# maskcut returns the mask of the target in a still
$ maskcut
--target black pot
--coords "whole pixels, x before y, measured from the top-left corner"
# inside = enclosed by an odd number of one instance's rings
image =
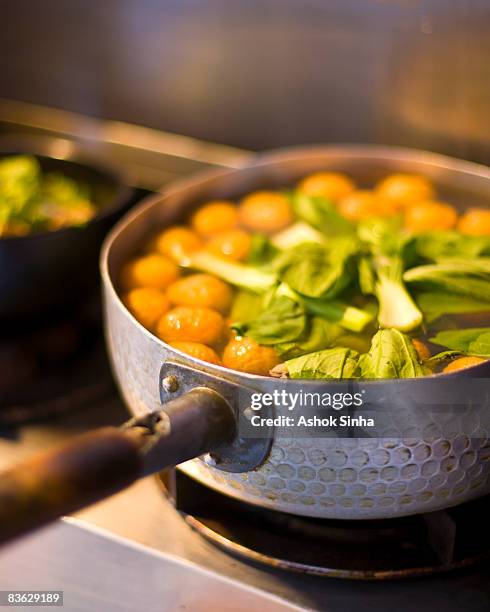
[[[99,209],[99,213],[83,227],[71,227],[19,237],[0,238],[0,335],[8,335],[22,323],[26,327],[36,323],[39,318],[57,315],[73,307],[98,287],[98,260],[100,246],[108,230],[130,208],[132,190],[127,184],[127,179],[120,170],[107,166],[78,144],[57,138],[10,136],[0,141],[0,156],[20,154],[32,154],[38,159],[43,171],[58,171],[69,177],[83,181],[90,186],[93,200]]]

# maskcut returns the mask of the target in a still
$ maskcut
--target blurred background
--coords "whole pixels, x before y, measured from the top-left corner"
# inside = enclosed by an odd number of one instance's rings
[[[446,152],[467,159],[490,162],[490,3],[486,0],[234,0],[42,0],[0,0],[2,20],[0,42],[0,96],[73,111],[98,118],[118,120],[252,150],[314,142],[376,142],[399,144]]]

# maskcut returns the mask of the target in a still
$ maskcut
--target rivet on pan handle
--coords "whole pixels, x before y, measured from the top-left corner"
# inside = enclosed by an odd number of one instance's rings
[[[163,363],[160,372],[159,384],[161,401],[163,405],[173,397],[187,392],[195,387],[205,387],[213,390],[225,398],[234,411],[238,429],[237,434],[232,441],[223,443],[202,458],[209,466],[226,472],[239,473],[251,471],[263,464],[267,459],[270,453],[274,434],[274,427],[264,427],[256,428],[256,435],[252,435],[250,426],[247,422],[253,414],[250,410],[251,395],[258,390],[235,382],[227,378],[214,375],[175,360],[168,360]],[[274,416],[274,407],[263,406],[261,413],[263,417]]]

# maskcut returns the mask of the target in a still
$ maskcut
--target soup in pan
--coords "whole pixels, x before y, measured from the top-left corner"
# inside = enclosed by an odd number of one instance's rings
[[[127,262],[120,273],[119,285],[124,303],[141,324],[172,347],[205,361],[252,374],[296,378],[409,378],[451,372],[478,364],[490,358],[490,209],[470,208],[460,215],[451,203],[440,201],[431,182],[423,176],[406,174],[388,175],[372,189],[361,188],[346,174],[319,172],[305,177],[292,190],[256,191],[236,201],[205,201],[184,224],[166,228],[150,237],[138,256]]]

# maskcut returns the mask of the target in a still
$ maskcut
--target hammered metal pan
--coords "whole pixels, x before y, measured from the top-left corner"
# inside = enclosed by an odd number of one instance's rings
[[[274,438],[269,449],[251,443],[240,459],[216,454],[184,463],[179,469],[200,482],[223,493],[256,505],[305,516],[346,519],[382,519],[432,511],[457,504],[490,492],[490,445],[485,428],[474,434],[462,420],[451,418],[442,419],[420,411],[412,398],[447,393],[442,387],[448,375],[426,379],[363,383],[378,399],[385,394],[395,417],[381,438]],[[265,391],[282,388],[292,391],[307,387],[313,391],[336,390],[336,384],[327,382],[281,381],[237,373],[193,359],[169,347],[138,324],[120,301],[114,287],[114,280],[121,265],[138,247],[150,230],[181,220],[198,204],[213,198],[236,198],[255,189],[290,186],[308,173],[325,169],[349,173],[359,184],[369,185],[391,172],[414,172],[428,176],[435,184],[440,195],[463,209],[467,206],[488,206],[490,202],[490,168],[426,152],[391,147],[342,145],[299,148],[278,151],[258,157],[251,167],[225,172],[208,172],[174,186],[167,194],[149,199],[117,226],[106,242],[102,257],[102,270],[105,295],[108,346],[119,387],[130,410],[137,416],[156,409],[173,394],[165,391],[161,381],[173,374],[180,384],[177,395],[196,385],[212,387],[223,392],[224,380],[244,388]],[[466,377],[489,375],[490,362],[464,371]],[[480,400],[490,412],[488,395]],[[237,410],[242,411],[247,407],[243,398]]]
[[[105,302],[106,338],[114,372],[121,392],[134,417],[121,429],[112,428],[92,433],[70,445],[11,470],[0,479],[0,541],[115,492],[141,477],[173,465],[203,484],[247,503],[298,515],[334,519],[382,519],[435,511],[490,493],[490,445],[488,433],[490,361],[451,375],[388,381],[292,381],[242,374],[192,358],[166,345],[140,325],[122,304],[117,292],[117,277],[122,264],[139,249],[154,229],[182,220],[203,201],[218,198],[237,198],[250,191],[270,187],[287,187],[312,171],[329,169],[348,173],[361,184],[369,184],[392,172],[417,172],[431,177],[441,195],[460,206],[489,206],[490,172],[488,168],[430,153],[388,147],[347,145],[288,149],[258,157],[253,164],[240,170],[207,172],[175,185],[166,194],[151,197],[120,221],[107,238],[100,258]],[[332,430],[321,434],[293,436],[271,426],[250,435],[250,394],[275,390],[322,392],[346,391],[366,393],[366,405],[380,420],[376,437],[366,437],[364,429],[353,427],[347,437]],[[287,410],[279,406],[269,408],[269,417],[279,416]],[[462,388],[464,406],[454,400]]]

